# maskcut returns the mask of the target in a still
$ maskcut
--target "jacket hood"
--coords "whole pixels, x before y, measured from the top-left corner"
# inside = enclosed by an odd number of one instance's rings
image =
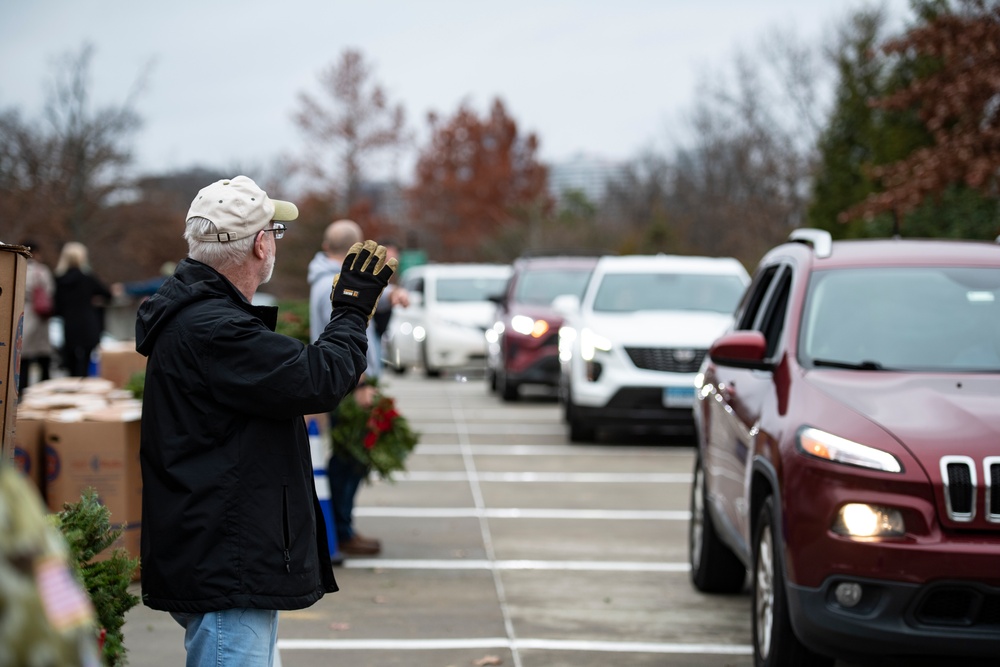
[[[174,274],[167,279],[157,292],[143,303],[138,310],[136,324],[136,350],[145,356],[150,354],[160,333],[179,311],[196,303],[215,299],[230,303],[262,319],[267,326],[273,330],[276,323],[277,308],[251,305],[240,292],[222,275],[206,264],[187,258],[180,262]]]
[[[334,274],[339,273],[342,267],[342,262],[332,259],[322,251],[316,253],[308,266],[307,276],[309,284],[314,284],[317,279],[327,274],[332,278]]]

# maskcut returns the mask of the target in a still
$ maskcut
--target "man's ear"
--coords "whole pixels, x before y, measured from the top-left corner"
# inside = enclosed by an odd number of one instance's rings
[[[265,248],[264,247],[266,234],[263,230],[258,232],[254,241],[253,248],[254,254],[258,259],[263,260],[268,256]]]

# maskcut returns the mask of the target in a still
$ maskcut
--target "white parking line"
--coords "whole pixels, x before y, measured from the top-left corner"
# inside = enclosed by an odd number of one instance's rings
[[[668,484],[691,483],[692,475],[688,473],[574,473],[552,472],[478,472],[478,479],[482,482],[505,482],[528,483],[542,482],[551,483],[635,483]],[[467,482],[469,478],[465,471],[410,471],[398,474],[394,479],[402,481],[429,482]]]
[[[455,422],[442,422],[436,423],[426,422],[414,423],[414,428],[422,434],[455,434],[461,426],[464,433],[479,435],[512,434],[540,436],[545,435],[565,435],[566,428],[559,424],[535,423],[531,424],[513,423],[470,423],[463,420],[460,425],[457,418]]]
[[[705,655],[752,655],[752,647],[748,645],[722,644],[700,644],[556,640],[529,638],[510,640],[506,638],[489,638],[447,639],[372,639],[360,640],[338,639],[278,639],[279,650],[438,650],[507,648],[513,650],[589,651],[596,652]]]
[[[630,447],[626,445],[607,447],[598,447],[582,449],[577,446],[560,444],[546,445],[500,444],[467,445],[468,452],[476,456],[555,456],[620,457],[628,454],[639,455],[658,459],[669,458],[689,460],[693,459],[693,449],[685,449],[677,451],[652,451],[647,447]],[[422,440],[413,453],[424,455],[461,455],[464,449],[461,445],[441,443],[428,443]]]
[[[690,519],[690,512],[686,510],[642,510],[558,509],[500,508],[466,507],[406,507],[360,506],[355,508],[354,516],[416,518],[485,518],[508,519],[555,519],[578,520],[642,520],[665,521],[686,521]]]
[[[347,558],[343,564],[343,568],[356,569],[418,570],[483,570],[522,571],[535,570],[558,571],[593,571],[687,573],[690,569],[690,564],[677,562],[672,563],[631,561],[563,561],[541,560],[506,560],[490,561],[483,559],[371,559]]]

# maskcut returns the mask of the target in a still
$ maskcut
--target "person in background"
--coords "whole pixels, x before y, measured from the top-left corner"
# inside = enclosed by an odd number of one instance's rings
[[[116,297],[129,297],[140,300],[153,295],[163,284],[170,275],[172,275],[176,267],[176,263],[172,262],[166,262],[161,265],[159,275],[144,280],[127,282],[116,282],[111,285],[111,292]]]
[[[367,338],[364,331],[396,264],[385,260],[385,249],[372,241],[350,247],[337,274],[326,282],[325,292],[332,314],[312,345],[275,332],[278,308],[252,305],[256,290],[270,279],[285,223],[299,217],[294,203],[270,199],[250,178],[241,175],[205,186],[194,199],[186,217],[187,254],[156,294],[140,304],[136,322],[136,350],[147,358],[141,422],[140,466],[142,474],[141,582],[144,605],[167,612],[184,628],[188,667],[269,667],[276,659],[278,611],[303,609],[338,589],[331,564],[326,532],[313,479],[309,440],[303,415],[334,410],[343,396],[355,388],[366,367]]]
[[[377,310],[372,320],[375,335],[374,340],[377,346],[379,359],[381,359],[382,338],[387,330],[392,311],[395,306],[408,307],[410,302],[408,291],[396,283],[390,283],[384,293],[384,298],[380,300]],[[387,250],[387,257],[399,259],[399,249],[395,241],[390,239],[382,242]]]
[[[63,346],[60,352],[63,365],[71,376],[84,377],[88,375],[92,353],[99,343],[104,327],[104,309],[111,298],[111,291],[91,272],[87,247],[77,241],[64,244],[56,269],[55,314],[63,319]]]
[[[49,318],[53,313],[52,306],[54,302],[55,284],[52,273],[43,260],[42,247],[35,240],[26,240],[21,243],[30,249],[31,255],[27,262],[25,289],[25,302],[22,341],[22,351],[18,385],[19,397],[29,384],[32,367],[37,366],[39,370],[39,380],[44,381],[50,379],[50,369],[53,350],[49,334]],[[38,300],[49,306],[48,312],[37,312]],[[36,291],[41,291],[42,295],[36,295]]]
[[[369,471],[355,461],[332,455],[328,462],[328,477],[331,504],[339,554],[334,556],[338,561],[341,554],[350,556],[379,554],[381,550],[380,540],[363,536],[353,529],[353,512],[356,494]],[[308,278],[310,285],[310,332],[314,340],[329,320],[331,312],[329,301],[325,296],[326,286],[338,270],[348,249],[363,237],[362,229],[355,221],[343,219],[331,223],[325,230],[321,248],[309,263]],[[374,323],[370,322],[367,329],[368,350],[366,378],[376,378],[380,375],[382,364]],[[354,399],[363,407],[370,406],[374,396],[374,388],[361,383],[355,390]],[[335,410],[330,416],[332,425],[336,420]]]

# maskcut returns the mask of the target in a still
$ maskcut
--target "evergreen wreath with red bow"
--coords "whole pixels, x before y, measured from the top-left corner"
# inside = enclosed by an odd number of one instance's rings
[[[352,394],[342,400],[336,412],[336,421],[331,429],[331,442],[334,456],[355,460],[371,472],[376,472],[381,479],[392,481],[393,472],[405,470],[406,459],[418,443],[419,435],[411,429],[407,420],[398,410],[394,399],[383,393],[376,380],[369,380],[368,384],[376,388],[370,408],[360,405]]]

